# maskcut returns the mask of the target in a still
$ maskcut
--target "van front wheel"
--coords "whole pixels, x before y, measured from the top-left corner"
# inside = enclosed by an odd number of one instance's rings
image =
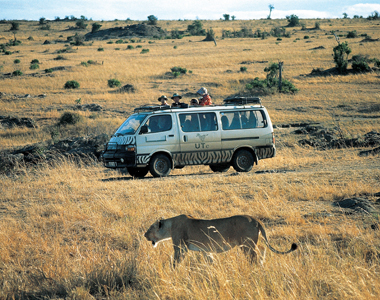
[[[249,172],[252,168],[254,164],[254,158],[251,152],[247,150],[243,149],[237,152],[234,156],[232,160],[232,164],[234,169],[238,172]]]
[[[151,174],[155,177],[164,177],[168,176],[171,171],[171,162],[169,158],[166,155],[162,154],[157,154],[151,159],[149,167],[150,169]]]

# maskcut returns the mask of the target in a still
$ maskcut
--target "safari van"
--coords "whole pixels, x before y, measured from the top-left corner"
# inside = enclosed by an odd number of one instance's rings
[[[149,172],[155,177],[165,177],[175,168],[182,168],[189,165],[208,165],[213,172],[226,172],[231,166],[238,172],[248,172],[259,160],[274,157],[276,153],[273,129],[269,114],[259,98],[253,97],[226,98],[223,105],[199,106],[190,106],[182,108],[173,108],[166,106],[147,105],[136,108],[131,116],[120,126],[107,144],[102,156],[105,167],[110,168],[126,168],[132,177],[143,177]]]

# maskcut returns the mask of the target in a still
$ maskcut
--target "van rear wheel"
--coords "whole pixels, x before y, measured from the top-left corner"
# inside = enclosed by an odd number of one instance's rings
[[[162,154],[156,154],[158,155],[154,155],[150,162],[149,167],[150,171],[154,178],[155,177],[164,177],[168,176],[171,171],[171,162],[169,158],[166,155]]]
[[[232,164],[234,169],[238,172],[249,172],[252,168],[254,164],[254,158],[251,152],[247,150],[243,149],[237,152],[234,156],[232,160]]]
[[[133,177],[139,178],[143,178],[149,172],[149,168],[148,167],[142,168],[132,167],[128,167],[127,169],[129,174]]]
[[[230,166],[229,164],[212,164],[214,165],[209,165],[210,169],[214,172],[225,172],[229,170]]]

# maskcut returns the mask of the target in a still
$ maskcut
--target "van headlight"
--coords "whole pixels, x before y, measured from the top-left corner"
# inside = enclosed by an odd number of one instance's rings
[[[134,152],[136,150],[135,146],[134,146],[129,145],[125,147],[125,150],[129,152]]]

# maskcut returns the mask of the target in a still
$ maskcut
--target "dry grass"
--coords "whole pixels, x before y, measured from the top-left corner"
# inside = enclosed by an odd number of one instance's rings
[[[168,178],[135,180],[104,168],[98,162],[86,161],[79,165],[69,160],[61,160],[49,165],[40,165],[33,169],[21,167],[13,176],[0,176],[0,299],[86,299],[101,298],[124,299],[342,299],[378,299],[380,295],[379,264],[380,254],[379,231],[371,229],[370,225],[379,224],[379,214],[347,215],[332,205],[333,201],[347,197],[364,195],[375,202],[374,194],[380,191],[380,166],[378,156],[358,157],[358,149],[318,151],[299,147],[291,129],[276,129],[278,154],[274,159],[260,161],[252,172],[238,175],[231,170],[222,174],[214,174],[205,165],[174,170]],[[354,30],[379,38],[379,25],[365,20],[320,20],[322,30],[306,32],[296,29],[291,38],[277,42],[276,38],[260,39],[217,39],[217,44],[201,42],[202,37],[186,37],[181,40],[144,40],[135,44],[151,50],[141,55],[141,49],[126,50],[128,44],[108,44],[104,41],[96,41],[85,46],[73,47],[74,53],[61,53],[67,60],[54,60],[64,43],[41,45],[46,40],[64,40],[76,32],[64,30],[72,23],[53,23],[50,31],[39,30],[36,22],[22,22],[17,37],[24,43],[11,49],[20,52],[2,56],[0,74],[21,70],[27,75],[14,78],[0,77],[0,91],[8,95],[0,99],[0,115],[34,118],[39,127],[35,129],[0,129],[1,148],[11,148],[50,139],[50,130],[64,110],[73,110],[76,99],[81,98],[82,104],[97,103],[105,108],[99,113],[79,112],[85,117],[83,122],[62,132],[62,136],[104,133],[111,134],[136,105],[155,102],[160,94],[195,92],[201,86],[207,86],[217,104],[227,96],[241,91],[244,82],[257,76],[263,78],[265,64],[258,61],[284,61],[285,75],[301,90],[295,95],[270,95],[263,99],[274,124],[287,124],[295,122],[318,122],[327,127],[340,127],[348,137],[379,129],[378,92],[379,75],[375,73],[342,76],[314,77],[302,76],[319,67],[327,69],[334,66],[331,54],[336,42],[327,34],[331,29],[344,33]],[[288,256],[279,256],[267,251],[265,265],[250,265],[238,249],[214,256],[214,263],[210,264],[199,254],[191,252],[177,270],[172,270],[173,249],[170,242],[165,242],[153,249],[142,234],[159,217],[171,217],[183,213],[202,218],[215,218],[247,213],[263,221],[273,247],[285,250],[295,241],[300,248]],[[213,28],[219,38],[222,30],[239,30],[243,27],[266,30],[286,24],[286,20],[229,22],[205,21],[204,28]],[[360,43],[361,38],[347,40],[354,53],[378,57],[378,43]],[[133,84],[137,89],[136,93],[115,93],[106,85],[109,78],[118,78],[123,84]],[[159,21],[159,26],[169,30],[186,28],[190,21]],[[165,75],[174,66],[184,67],[193,72],[180,78],[171,78]],[[0,24],[0,42],[13,38],[8,24]],[[82,86],[77,90],[64,90],[63,85],[67,80],[77,80]],[[30,61],[36,58],[42,62],[36,76],[29,76],[37,71],[29,70]],[[44,74],[43,69],[65,65],[66,70],[53,72],[51,77]],[[102,22],[103,27],[124,26],[125,22]],[[242,61],[251,61],[245,73],[239,72]],[[83,67],[81,61],[95,60],[98,64]],[[316,20],[305,20],[306,27],[312,28]],[[322,45],[326,50],[309,50]],[[12,62],[17,58],[21,60],[20,66]],[[302,39],[304,35],[315,36],[307,40]],[[30,94],[30,98],[15,97]],[[48,97],[38,98],[44,92]],[[26,40],[33,35],[34,41]],[[104,52],[96,51],[103,46]]]

